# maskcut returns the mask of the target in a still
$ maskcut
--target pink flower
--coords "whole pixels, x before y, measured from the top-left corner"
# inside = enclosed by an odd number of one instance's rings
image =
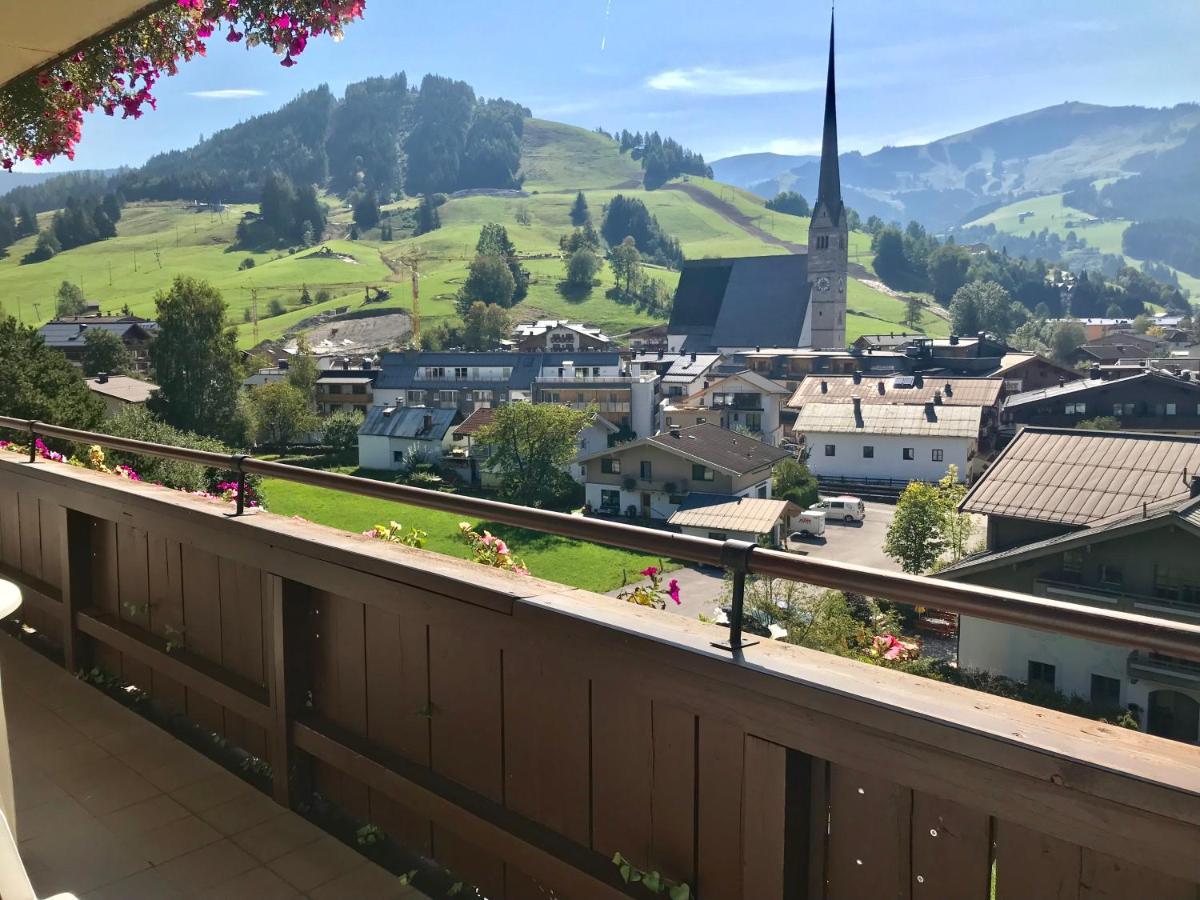
[[[497,538],[493,545],[495,551],[501,555],[506,555],[510,552],[505,542],[501,539]]]
[[[676,579],[672,579],[669,583],[667,592],[671,599],[679,606],[681,602],[680,597],[680,587],[678,582]]]
[[[291,67],[297,64],[295,61],[289,54],[280,63],[280,65],[286,67]]]
[[[650,566],[640,572],[641,575],[652,578],[658,574],[658,567]]]

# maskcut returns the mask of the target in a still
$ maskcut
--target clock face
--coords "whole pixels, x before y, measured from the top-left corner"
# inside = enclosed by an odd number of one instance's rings
[[[831,282],[828,277],[822,276],[815,281],[815,286],[818,291],[824,292],[830,290]]]

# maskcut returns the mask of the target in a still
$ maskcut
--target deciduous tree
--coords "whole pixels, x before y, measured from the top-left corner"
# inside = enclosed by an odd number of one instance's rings
[[[5,362],[0,367],[0,403],[5,415],[19,418],[34,419],[77,428],[93,428],[99,423],[104,411],[102,401],[87,388],[78,370],[70,364],[62,353],[47,347],[34,328],[21,325],[13,317],[0,315],[0,358]]]
[[[250,395],[256,414],[259,441],[274,446],[284,446],[317,427],[318,423],[308,398],[294,386],[285,382],[273,382],[253,388]]]
[[[476,442],[491,449],[486,465],[501,476],[501,490],[506,499],[529,506],[540,506],[551,503],[567,490],[572,482],[565,469],[577,454],[579,433],[591,418],[592,411],[577,410],[561,404],[512,403],[496,409],[492,423],[478,432]]]
[[[77,285],[68,281],[64,280],[56,291],[56,313],[58,317],[78,316],[84,313],[86,309],[86,302],[82,289]]]
[[[924,574],[937,562],[946,548],[944,532],[945,507],[939,487],[922,482],[911,482],[899,498],[893,519],[886,536],[884,547],[885,552],[899,563],[904,571],[911,574]]]
[[[100,373],[115,374],[126,374],[133,368],[132,355],[119,336],[112,332],[102,328],[91,328],[84,334],[85,348],[83,362],[84,373],[88,375],[96,375]]]

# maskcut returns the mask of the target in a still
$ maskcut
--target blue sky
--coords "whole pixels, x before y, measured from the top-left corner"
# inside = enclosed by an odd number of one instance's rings
[[[293,69],[282,68],[269,52],[213,40],[208,58],[195,60],[158,88],[159,108],[136,123],[89,116],[76,164],[54,164],[56,169],[136,165],[155,152],[189,146],[201,136],[272,109],[303,89],[325,82],[336,92],[364,77],[406,70],[412,83],[429,71],[466,80],[481,94],[519,100],[543,117],[588,127],[658,129],[711,158],[749,151],[812,152],[818,144],[828,18],[827,3],[694,0],[465,0],[433,2],[369,0],[366,18],[349,28],[344,42],[314,41]],[[841,0],[838,11],[839,116],[843,150],[922,142],[1026,111],[1066,101],[1161,106],[1200,99],[1200,5],[1193,0],[1154,0],[1139,4],[1109,0],[1010,0],[985,4],[923,0]]]

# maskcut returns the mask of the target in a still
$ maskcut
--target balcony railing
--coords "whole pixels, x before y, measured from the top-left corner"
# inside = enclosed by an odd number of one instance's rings
[[[1128,662],[1128,673],[1131,678],[1144,679],[1195,689],[1200,688],[1200,662],[1174,657],[1160,653],[1135,651],[1131,653]]]
[[[1048,596],[1096,601],[1117,606],[1155,613],[1164,613],[1200,620],[1200,603],[1191,600],[1161,597],[1124,591],[1118,588],[1099,586],[1050,577],[1038,579],[1038,584],[1042,586]]]
[[[1200,758],[1192,747],[773,641],[745,643],[708,624],[267,513],[231,517],[228,507],[176,491],[0,453],[0,572],[22,583],[27,623],[57,648],[70,672],[93,666],[135,682],[157,700],[185,704],[190,716],[266,762],[279,803],[301,804],[316,791],[351,816],[440,861],[494,898],[634,896],[611,861],[614,854],[691,886],[697,898],[989,897],[994,872],[997,898],[1079,895],[1085,884],[1124,898],[1193,896],[1200,881]],[[0,418],[0,428],[239,470],[686,561],[787,579],[1200,661],[1200,626],[863,567],[319,471]]]

